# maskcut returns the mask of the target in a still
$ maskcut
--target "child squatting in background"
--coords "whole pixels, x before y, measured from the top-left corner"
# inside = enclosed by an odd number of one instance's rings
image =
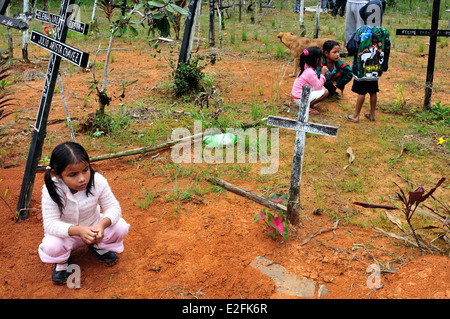
[[[323,45],[323,51],[324,55],[322,59],[322,64],[327,66],[328,70],[325,75],[326,80],[324,85],[329,93],[329,97],[337,96],[338,98],[340,97],[336,90],[340,89],[343,94],[345,86],[350,82],[353,77],[352,70],[350,66],[343,61],[339,59],[340,55],[340,46],[338,42],[333,40],[327,40]],[[318,66],[316,70],[319,77],[322,70],[322,66]]]
[[[322,59],[323,51],[318,47],[309,47],[303,51],[300,57],[300,72],[294,82],[291,94],[296,104],[300,106],[302,91],[302,87],[305,85],[311,86],[310,103],[310,107],[325,99],[328,95],[328,90],[323,86],[326,80],[325,75],[328,70],[327,66],[323,66],[319,77],[316,72],[316,68],[322,65]],[[317,110],[313,108],[310,108],[309,114],[320,114]]]
[[[44,237],[39,247],[38,252],[42,262],[55,264],[51,280],[56,284],[64,284],[69,274],[67,270],[70,263],[69,257],[72,251],[84,245],[89,245],[89,250],[102,261],[109,265],[117,261],[117,254],[123,251],[123,241],[130,227],[121,216],[121,207],[113,194],[107,181],[101,174],[95,172],[90,164],[88,154],[82,146],[73,142],[66,142],[55,147],[45,174],[45,184],[42,191],[42,210],[44,233]]]

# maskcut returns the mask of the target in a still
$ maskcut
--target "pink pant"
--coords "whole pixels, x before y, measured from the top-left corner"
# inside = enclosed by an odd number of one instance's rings
[[[43,263],[58,263],[65,262],[70,257],[71,251],[85,245],[80,236],[75,236],[64,238],[46,234],[43,239],[42,242],[39,246],[38,252]],[[126,223],[124,219],[121,217],[117,223],[105,229],[103,240],[99,243],[97,243],[97,247],[100,249],[111,251],[118,253],[124,252],[123,241],[128,232],[130,225]]]

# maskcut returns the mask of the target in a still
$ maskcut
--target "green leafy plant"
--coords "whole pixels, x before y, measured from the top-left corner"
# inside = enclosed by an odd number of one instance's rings
[[[432,106],[431,111],[438,116],[439,120],[441,120],[448,125],[450,125],[450,107],[446,106],[449,104],[445,104],[441,105],[441,101],[438,101]]]
[[[266,231],[273,239],[276,238],[277,233],[280,234],[286,241],[288,238],[288,229],[286,219],[284,215],[283,211],[278,211],[275,215],[271,212],[264,208],[260,213],[254,216],[254,221],[256,222],[260,220],[264,220],[266,227]],[[269,199],[276,203],[281,203],[283,204],[287,202],[287,195],[282,195],[276,194],[267,199]]]
[[[132,24],[141,24],[143,21],[131,20],[134,14],[139,14],[140,9],[145,5],[143,4],[137,4],[128,12],[124,15],[121,15],[119,19],[115,20],[115,9],[119,7],[114,0],[101,0],[98,4],[99,9],[103,12],[108,20],[110,28],[109,32],[110,36],[109,43],[106,55],[103,76],[103,81],[96,80],[95,75],[95,62],[98,54],[101,50],[100,45],[94,58],[92,71],[93,75],[92,83],[93,83],[89,89],[90,93],[95,89],[97,93],[99,104],[97,112],[100,116],[103,116],[105,108],[110,103],[112,99],[106,91],[108,71],[108,65],[112,48],[113,41],[116,36],[120,37],[128,31],[134,36],[138,36],[138,31]],[[124,96],[125,90],[125,85],[122,85],[123,92],[120,96]]]
[[[155,31],[159,31],[162,37],[166,37],[170,35],[170,24],[172,24],[175,32],[175,36],[177,40],[179,39],[181,24],[181,18],[183,15],[187,15],[187,11],[183,7],[187,5],[187,0],[178,0],[174,1],[168,0],[155,0],[151,1],[141,0],[145,6],[145,17],[149,26],[149,35],[151,32],[154,37],[155,35]]]
[[[399,185],[394,182],[394,183],[399,189],[401,191],[396,193],[403,205],[402,209],[394,206],[373,204],[357,202],[352,203],[366,208],[379,208],[389,210],[402,210],[402,211],[411,230],[415,239],[420,250],[423,251],[417,236],[414,228],[411,223],[411,220],[418,206],[430,197],[438,187],[442,185],[446,178],[441,178],[435,186],[430,191],[426,193],[422,186],[418,187],[415,191],[409,191],[407,196],[405,191],[402,190]],[[429,226],[425,228],[440,228],[435,226]],[[443,226],[448,225],[448,220],[446,220]]]
[[[210,54],[206,56],[196,53],[195,53],[187,63],[180,62],[176,68],[173,60],[168,61],[173,70],[172,75],[174,78],[173,89],[176,96],[180,96],[189,92],[190,91],[199,91],[201,87],[201,83],[206,74],[203,71],[208,64],[214,65],[217,59],[215,53]],[[204,62],[202,65],[202,60]]]
[[[117,116],[105,115],[101,116],[96,113],[89,113],[86,117],[82,117],[78,120],[77,131],[84,133],[91,133],[93,137],[100,137],[105,134],[110,134],[124,129],[128,126],[130,121],[129,118],[122,116]]]

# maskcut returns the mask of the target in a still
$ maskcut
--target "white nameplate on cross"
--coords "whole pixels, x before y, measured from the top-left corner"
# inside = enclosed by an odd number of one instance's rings
[[[291,119],[274,116],[268,116],[267,125],[291,129],[297,131],[296,135],[290,186],[289,194],[289,198],[287,206],[287,219],[293,224],[297,223],[298,219],[298,213],[300,189],[300,185],[302,166],[305,144],[305,136],[307,132],[310,133],[336,137],[338,129],[337,127],[312,123],[308,123],[309,110],[310,106],[310,98],[311,86],[304,85],[302,91],[301,104],[299,110],[298,120]]]

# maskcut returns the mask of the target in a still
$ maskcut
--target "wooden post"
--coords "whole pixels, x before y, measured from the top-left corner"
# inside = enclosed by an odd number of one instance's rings
[[[13,59],[14,55],[13,48],[13,43],[11,27],[7,27],[8,45],[8,58],[9,60]],[[10,17],[10,8],[8,7],[6,11],[6,16]]]
[[[29,61],[28,56],[28,48],[29,36],[28,29],[27,29],[23,31],[22,42],[22,56],[24,60],[24,61],[28,62]],[[23,0],[23,12],[25,16],[27,16],[29,9],[29,0]]]
[[[306,0],[298,0],[296,1],[300,1],[299,18],[300,32],[300,36],[304,37],[305,33],[304,18],[304,1]]]
[[[424,110],[431,110],[431,99],[433,87],[433,82],[435,62],[436,51],[437,37],[436,31],[438,30],[439,14],[440,4],[440,0],[434,0],[433,5],[432,18],[430,42],[428,60],[427,73],[425,90],[424,105]]]
[[[95,19],[97,6],[98,0],[95,0],[94,2],[93,9],[91,17],[91,23],[94,23]]]
[[[210,4],[209,9],[209,45],[212,47],[216,46],[215,45],[215,33],[214,16],[214,12],[215,0],[210,0],[209,3]]]
[[[318,3],[316,13],[316,20],[315,25],[314,38],[318,38],[319,28],[320,17],[321,5],[321,0],[318,0]]]
[[[242,0],[239,0],[239,23],[243,22],[242,21]],[[450,26],[450,22],[449,20],[449,24]]]
[[[191,0],[189,5],[189,9],[187,18],[185,24],[185,28],[179,57],[178,64],[181,62],[186,63],[189,61],[193,42],[195,27],[196,23],[197,13],[198,12],[197,8],[201,0]]]

